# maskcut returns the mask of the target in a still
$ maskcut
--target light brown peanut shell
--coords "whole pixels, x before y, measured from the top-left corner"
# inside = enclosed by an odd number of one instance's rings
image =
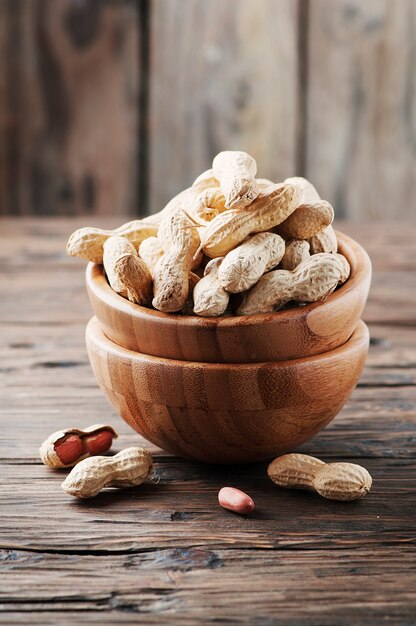
[[[68,428],[64,430],[60,430],[53,433],[41,444],[39,451],[40,458],[43,464],[51,468],[57,469],[73,467],[78,462],[90,456],[88,451],[87,451],[72,463],[68,464],[63,463],[55,451],[55,445],[65,441],[69,436],[74,435],[81,437],[94,434],[104,430],[110,431],[112,434],[114,439],[119,436],[111,426],[102,424],[94,424],[84,429],[72,428]]]
[[[339,284],[342,284],[346,282],[350,275],[350,266],[348,261],[344,255],[336,253],[335,256],[339,262],[341,267],[341,273],[339,281]]]
[[[125,238],[121,236],[111,236],[104,242],[103,251],[103,261],[104,269],[106,273],[108,281],[113,290],[125,297],[127,296],[127,291],[118,275],[114,269],[115,264],[117,259],[122,256],[128,254],[137,256],[136,250],[133,244]]]
[[[205,268],[204,277],[195,285],[193,294],[194,302],[194,313],[200,316],[210,317],[223,315],[227,308],[229,301],[229,293],[222,287],[218,278],[218,274],[223,258],[217,258],[211,260]]]
[[[320,232],[312,237],[309,241],[311,250],[311,254],[324,253],[322,252],[331,253],[336,253],[338,248],[338,244],[336,234],[332,226],[330,225],[324,229]]]
[[[267,472],[272,481],[282,487],[298,489],[298,488],[311,489],[326,498],[343,501],[354,500],[364,496],[371,490],[372,478],[366,469],[358,465],[344,462],[326,464],[319,459],[306,455],[294,453],[281,456],[275,459],[269,466]]]
[[[204,225],[226,209],[225,204],[225,199],[219,186],[214,188],[209,188],[203,191],[197,196],[195,205],[189,215],[196,220],[195,221],[201,225]]]
[[[218,276],[221,285],[230,293],[238,293],[246,290],[253,286],[265,272],[269,271],[278,265],[281,260],[285,250],[285,244],[283,239],[279,235],[268,232],[262,232],[249,237],[233,250],[226,255],[220,266]]]
[[[67,244],[67,251],[68,255],[82,258],[95,263],[103,263],[103,247],[105,242],[112,236],[121,236],[126,238],[133,244],[136,249],[144,239],[156,235],[158,230],[157,218],[153,224],[150,220],[151,216],[142,220],[134,220],[125,224],[114,230],[105,230],[96,228],[86,227],[76,230],[70,237]]]
[[[332,223],[334,216],[334,212],[332,207],[327,201],[321,200],[313,204],[307,204],[305,203],[300,206],[283,222],[274,230],[286,239],[308,239],[315,235]]]
[[[310,258],[310,245],[308,241],[302,240],[291,240],[286,245],[285,252],[280,265],[281,269],[292,271],[301,263]]]
[[[297,453],[293,453],[278,457],[273,462],[269,464],[267,471],[268,475],[274,483],[282,487],[304,489],[313,489],[313,481],[317,469],[325,465],[323,461],[312,456]]]
[[[341,462],[326,464],[317,470],[313,482],[313,487],[319,494],[328,499],[346,501],[355,500],[364,496],[370,491],[372,483],[372,478],[368,471],[364,468],[355,464]]]
[[[157,309],[164,312],[177,312],[183,308],[187,300],[189,289],[189,273],[197,258],[200,242],[198,230],[186,214],[179,210],[163,218],[158,233],[159,241],[165,253],[157,262],[154,268],[154,296],[152,304]],[[198,256],[202,258],[200,251]]]
[[[159,241],[158,237],[149,237],[142,242],[139,247],[138,252],[139,255],[146,264],[153,277],[154,268],[158,260],[162,257],[164,252]]]
[[[290,215],[297,205],[297,192],[294,186],[281,184],[270,188],[267,193],[261,195],[250,205],[250,209],[230,209],[217,216],[205,227],[199,229],[201,240],[201,245],[206,255],[213,258],[224,256],[242,242],[251,234],[266,231],[278,225]]]
[[[104,244],[103,263],[110,285],[116,292],[133,302],[141,305],[145,305],[150,303],[152,295],[152,276],[147,266],[143,260],[139,258],[134,246],[128,240],[123,237],[114,236],[109,238]]]
[[[215,177],[219,182],[226,201],[226,208],[243,208],[251,204],[257,196],[259,192],[255,177],[257,170],[257,166],[255,161],[251,156],[244,152],[238,151],[225,151],[218,154],[213,161],[213,172]]]
[[[283,307],[286,303],[292,300],[302,302],[313,302],[324,299],[337,288],[343,269],[340,262],[334,255],[324,253],[318,255],[314,255],[290,272],[286,270],[275,270],[264,275],[247,293],[237,312],[240,315],[246,315],[276,311]]]
[[[135,486],[140,484],[148,477],[153,465],[152,455],[144,448],[130,447],[111,457],[98,456],[87,458],[76,465],[65,479],[61,486],[69,494],[83,499],[94,497],[105,487],[115,487],[122,488]]]

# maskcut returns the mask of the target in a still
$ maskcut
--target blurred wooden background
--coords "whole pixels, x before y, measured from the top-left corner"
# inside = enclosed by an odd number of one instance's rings
[[[295,174],[306,175],[335,206],[337,216],[356,220],[372,218],[413,218],[416,213],[416,0],[0,0],[0,213],[15,215],[64,215],[91,214],[133,216],[159,210],[174,195],[208,167],[214,154],[223,149],[245,149],[257,159],[260,175],[277,181]]]

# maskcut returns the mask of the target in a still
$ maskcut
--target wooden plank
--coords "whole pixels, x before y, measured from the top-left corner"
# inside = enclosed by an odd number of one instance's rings
[[[256,0],[212,0],[208,2],[201,0],[158,0],[151,5],[150,105],[149,110],[150,206],[151,212],[159,210],[170,198],[189,185],[198,174],[209,168],[214,155],[224,149],[244,149],[256,158],[260,176],[278,180],[294,174],[296,150],[297,80],[296,2],[289,0],[263,0],[260,11]]]
[[[416,8],[413,0],[341,0],[335,3],[330,0],[310,0],[307,143],[307,175],[314,183],[322,195],[334,204],[338,216],[362,220],[368,218],[414,218],[416,189],[415,128],[414,42],[416,35]]]
[[[64,215],[82,213],[112,214],[125,215],[137,213],[137,170],[138,98],[140,74],[138,5],[132,0],[104,3],[76,3],[66,0],[55,1],[33,0],[33,2],[5,2],[1,12],[7,11],[5,24],[8,34],[8,54],[0,57],[7,81],[5,89],[12,94],[7,101],[6,123],[0,121],[0,128],[5,127],[6,139],[5,158],[11,159],[0,205],[0,213]]]
[[[409,496],[416,490],[415,459],[365,459],[361,461],[374,477],[373,489],[365,499],[351,503],[328,501],[313,493],[282,489],[274,485],[267,476],[265,464],[245,466],[209,466],[164,457],[155,461],[155,481],[127,490],[107,490],[92,500],[81,501],[67,495],[60,487],[67,472],[48,470],[43,465],[2,463],[2,482],[0,493],[2,503],[0,548],[85,554],[96,551],[104,553],[132,552],[173,547],[224,547],[286,550],[343,546],[376,548],[388,544],[415,543],[414,504]],[[255,513],[247,518],[225,513],[217,503],[218,490],[227,483],[248,492],[256,503]]]
[[[367,551],[359,548],[353,551],[341,548],[335,552],[329,550],[290,552],[223,550],[200,548],[166,549],[132,555],[89,556],[51,554],[46,556],[17,551],[2,554],[5,582],[0,593],[0,611],[44,611],[71,611],[81,623],[110,623],[165,623],[174,618],[176,624],[207,623],[206,618],[215,623],[250,624],[300,624],[349,626],[355,624],[388,622],[412,625],[412,609],[415,605],[415,551],[414,547],[400,546],[395,549],[396,562],[392,562],[392,549],[381,547],[370,561]],[[96,611],[96,619],[90,614],[86,618],[85,611]],[[64,623],[57,617],[55,623]],[[239,593],[234,593],[238,583]]]

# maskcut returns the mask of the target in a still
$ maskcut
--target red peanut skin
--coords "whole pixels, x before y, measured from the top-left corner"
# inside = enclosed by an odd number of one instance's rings
[[[219,503],[222,507],[239,514],[246,515],[252,512],[255,508],[254,501],[247,494],[240,490],[232,487],[223,487],[218,494],[218,499]]]
[[[87,453],[91,456],[103,454],[111,447],[113,439],[113,432],[104,429],[98,433],[81,437],[78,435],[71,435],[61,442],[56,443],[54,447],[55,451],[62,463],[69,465]]]
[[[111,447],[113,438],[113,432],[106,430],[104,430],[94,435],[88,435],[83,437],[83,441],[87,452],[92,456],[101,454],[107,451]]]
[[[71,435],[62,442],[55,443],[54,447],[55,451],[62,463],[67,464],[71,464],[78,458],[84,454],[84,450],[83,445],[81,438],[77,435]]]

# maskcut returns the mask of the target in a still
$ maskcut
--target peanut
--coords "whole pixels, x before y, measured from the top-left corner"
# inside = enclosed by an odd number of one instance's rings
[[[332,206],[324,200],[312,204],[308,204],[304,203],[300,206],[283,222],[274,230],[285,239],[308,239],[320,232],[325,228],[332,223],[334,216],[334,212]]]
[[[310,238],[310,250],[311,254],[321,253],[325,252],[330,253],[337,253],[337,241],[335,233],[331,225],[329,225],[321,231]],[[293,177],[285,179],[284,183],[291,183],[297,186],[300,191],[300,204],[314,204],[320,202],[321,198],[314,186],[306,179],[302,177]]]
[[[193,312],[200,316],[207,316],[207,317],[223,315],[227,308],[229,301],[229,293],[222,287],[218,278],[219,269],[223,260],[222,258],[217,258],[212,260],[205,266],[204,277],[195,285],[193,294],[194,302]]]
[[[284,241],[280,236],[273,233],[263,232],[249,237],[241,244],[228,253],[225,257],[219,268],[218,278],[221,286],[229,292],[234,293],[238,293],[246,290],[255,284],[264,273],[269,271],[278,265],[285,251],[285,245]]]
[[[218,154],[213,161],[213,172],[214,176],[219,182],[226,201],[225,208],[243,208],[252,203],[258,194],[258,189],[255,177],[257,170],[257,166],[255,161],[251,156],[244,152],[236,151],[225,151]]]
[[[338,248],[338,244],[336,234],[332,226],[330,224],[320,232],[311,237],[309,241],[310,243],[311,254],[324,253],[322,252],[331,253],[336,253]]]
[[[343,272],[343,268],[338,258],[331,254],[322,253],[311,257],[296,267],[294,271],[276,270],[264,275],[255,286],[249,290],[237,312],[240,315],[246,315],[276,311],[283,307],[286,303],[292,300],[300,302],[313,302],[324,299],[336,289]]]
[[[157,218],[151,223],[152,216],[140,220],[134,220],[123,225],[113,230],[105,230],[96,228],[86,227],[76,230],[70,237],[67,244],[67,251],[68,255],[82,258],[95,263],[103,263],[103,247],[105,242],[112,236],[122,236],[129,240],[137,248],[144,239],[157,234],[158,227]]]
[[[326,464],[317,458],[297,453],[280,456],[269,465],[267,472],[272,481],[281,487],[310,489],[329,499],[345,501],[357,499],[364,496],[371,490],[372,478],[366,469],[358,465],[349,463],[336,463]]]
[[[135,486],[140,484],[148,477],[153,465],[153,460],[151,454],[143,448],[129,447],[112,457],[104,457],[100,456],[87,458],[76,465],[65,479],[61,486],[69,494],[83,499],[94,497],[105,487],[117,487],[122,488]]]
[[[58,431],[50,435],[42,444],[39,451],[40,457],[43,463],[47,466],[53,468],[60,468],[71,467],[85,458],[97,454],[101,454],[106,451],[111,447],[113,439],[117,438],[117,434],[111,426],[95,424],[83,430],[75,428],[67,429],[63,431]]]
[[[348,261],[344,255],[337,253],[336,252],[334,256],[335,256],[339,262],[341,267],[341,273],[340,277],[339,282],[340,285],[344,283],[349,278],[350,274],[350,266]]]
[[[186,303],[189,290],[189,273],[198,255],[200,241],[198,232],[186,214],[179,210],[167,216],[162,221],[158,233],[159,241],[165,253],[157,262],[154,268],[154,296],[152,304],[157,309],[164,312],[171,312],[180,311]]]
[[[370,491],[372,484],[372,477],[366,469],[356,464],[342,462],[327,464],[317,470],[313,483],[313,487],[319,494],[328,499],[346,501],[355,500],[364,496]]]
[[[233,249],[251,234],[268,230],[284,221],[295,209],[297,205],[297,192],[295,186],[281,184],[269,188],[266,193],[262,193],[252,204],[249,209],[230,209],[220,214],[211,221],[206,227],[200,228],[201,245],[206,255],[213,258],[224,256]]]
[[[282,487],[304,489],[308,488],[313,489],[313,481],[317,469],[325,465],[323,461],[312,456],[297,453],[293,453],[278,457],[273,462],[269,464],[267,471],[268,475],[274,483]]]
[[[109,283],[113,290],[137,304],[145,305],[150,303],[152,295],[152,276],[146,264],[138,255],[132,243],[123,237],[113,236],[106,240],[104,244],[103,262]]]
[[[153,276],[154,272],[154,268],[157,262],[163,255],[163,250],[157,237],[149,237],[142,242],[139,246],[138,253],[140,257],[146,264],[152,276]]]
[[[286,244],[285,252],[283,257],[281,261],[281,269],[292,271],[301,263],[306,260],[310,257],[310,245],[307,241],[303,240],[292,240]]]
[[[255,507],[254,502],[250,496],[238,489],[230,487],[223,487],[218,494],[218,501],[221,506],[226,509],[242,515],[246,515],[252,512]]]

